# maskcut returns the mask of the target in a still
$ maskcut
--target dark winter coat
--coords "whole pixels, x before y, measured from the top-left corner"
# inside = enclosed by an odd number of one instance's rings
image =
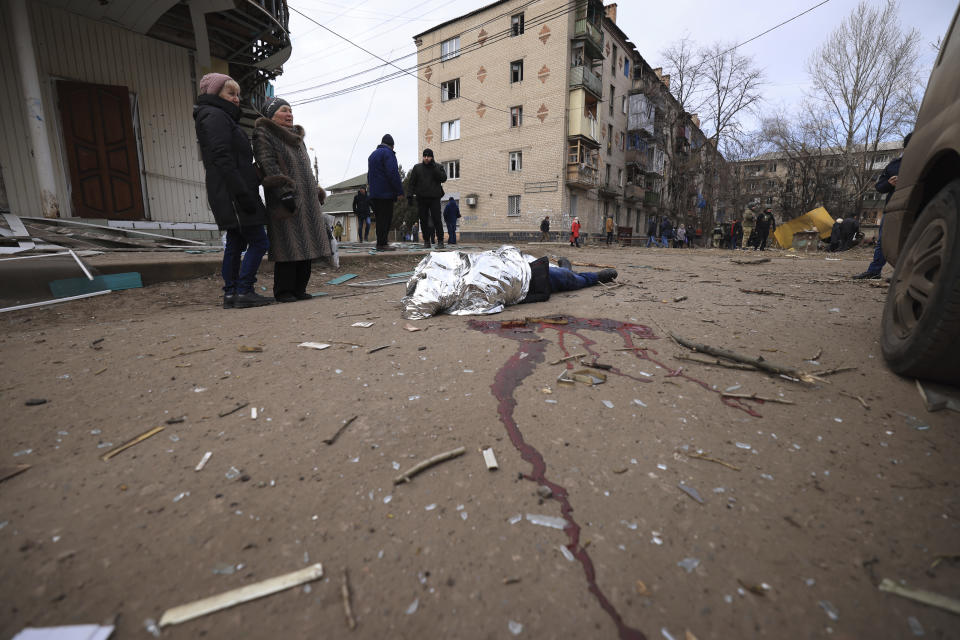
[[[358,192],[353,199],[352,208],[353,212],[363,219],[370,215],[370,206],[368,196],[364,193],[360,193]]]
[[[655,219],[651,219],[648,224],[647,233],[650,236],[655,236],[657,232],[657,224]]]
[[[275,262],[288,262],[324,258],[332,256],[331,227],[321,211],[320,193],[303,139],[305,134],[304,129],[298,125],[287,128],[261,116],[255,123],[253,145],[257,162],[264,176],[263,183],[267,195],[268,229],[270,242],[269,259]],[[291,193],[295,196],[296,208],[292,213],[279,199]]]
[[[456,220],[461,217],[459,206],[453,198],[450,198],[444,208],[443,215],[446,224],[451,225],[455,224]]]
[[[548,219],[544,218],[541,222],[540,227],[540,231],[544,233],[548,233],[550,230],[550,223]]]
[[[266,212],[259,195],[259,178],[256,169],[249,139],[239,125],[240,110],[238,106],[215,95],[199,95],[193,111],[197,136],[205,169],[208,201],[219,229],[223,230],[253,225],[263,225],[266,221]]]
[[[368,157],[368,171],[367,180],[369,187],[369,198],[374,199],[387,199],[394,200],[399,196],[403,196],[403,188],[395,153],[389,146],[382,144]]]
[[[422,162],[415,165],[411,171],[409,185],[410,194],[415,195],[419,198],[440,198],[445,194],[441,184],[447,180],[446,172],[436,161],[432,161],[428,164]]]
[[[660,233],[661,237],[669,238],[673,238],[673,228],[672,224],[670,220],[665,218],[660,225]]]
[[[763,212],[758,215],[756,225],[762,234],[769,231],[771,228],[776,229],[776,224],[773,215],[768,212]]]
[[[882,172],[876,184],[876,191],[887,194],[885,202],[888,203],[893,194],[895,187],[888,182],[890,178],[898,175],[902,157],[899,157],[888,163]]]

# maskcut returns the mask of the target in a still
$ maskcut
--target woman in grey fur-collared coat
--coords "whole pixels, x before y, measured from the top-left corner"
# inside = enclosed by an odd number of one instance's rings
[[[266,198],[270,244],[268,259],[274,262],[274,296],[277,302],[290,302],[312,298],[306,292],[311,270],[311,260],[319,258],[330,258],[332,254],[331,232],[320,208],[326,194],[318,186],[310,165],[310,159],[303,140],[305,133],[301,126],[293,124],[293,115],[289,103],[279,98],[272,98],[266,104],[261,118],[256,121],[253,136],[253,145],[256,161],[262,172]]]

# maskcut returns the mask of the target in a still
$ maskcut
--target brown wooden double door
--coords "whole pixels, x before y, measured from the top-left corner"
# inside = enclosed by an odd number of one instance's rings
[[[144,210],[137,147],[133,129],[128,87],[61,81],[57,81],[57,87],[66,153],[68,159],[72,192],[73,215],[80,217],[132,220],[144,219]]]

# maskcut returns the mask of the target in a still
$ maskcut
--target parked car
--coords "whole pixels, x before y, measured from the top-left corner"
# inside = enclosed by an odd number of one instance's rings
[[[928,84],[909,146],[905,149],[896,188],[885,210],[881,246],[885,257],[895,267],[882,319],[882,352],[891,369],[898,374],[941,381],[960,385],[960,81],[960,30],[958,9],[944,39]]]

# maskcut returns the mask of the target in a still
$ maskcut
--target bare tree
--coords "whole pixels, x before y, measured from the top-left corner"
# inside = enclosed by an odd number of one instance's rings
[[[762,127],[762,136],[779,161],[785,164],[786,173],[779,181],[778,187],[780,206],[785,220],[794,218],[822,204],[826,204],[831,199],[833,178],[836,173],[832,168],[831,156],[824,152],[829,149],[831,127],[823,113],[817,113],[814,105],[806,104],[797,116],[791,117],[784,113],[776,113],[764,119]]]
[[[718,148],[725,155],[739,155],[736,148],[744,137],[743,122],[744,117],[755,110],[762,98],[760,90],[764,81],[763,71],[756,67],[751,57],[740,54],[734,46],[716,42],[701,51],[699,65],[704,78],[706,118],[705,123],[709,125],[711,135],[716,139]]]
[[[904,33],[897,16],[898,6],[895,0],[889,0],[881,6],[861,0],[808,61],[807,68],[813,87],[810,98],[820,103],[829,115],[832,146],[840,150],[843,170],[843,185],[851,195],[847,204],[850,214],[859,215],[864,194],[871,185],[871,172],[879,143],[900,135],[905,127],[910,128],[915,117],[915,98],[918,79],[919,34],[915,29]]]
[[[670,91],[680,105],[681,110],[690,113],[696,113],[703,105],[703,75],[700,63],[700,56],[694,42],[686,36],[670,44],[661,53],[665,72],[670,76]]]

